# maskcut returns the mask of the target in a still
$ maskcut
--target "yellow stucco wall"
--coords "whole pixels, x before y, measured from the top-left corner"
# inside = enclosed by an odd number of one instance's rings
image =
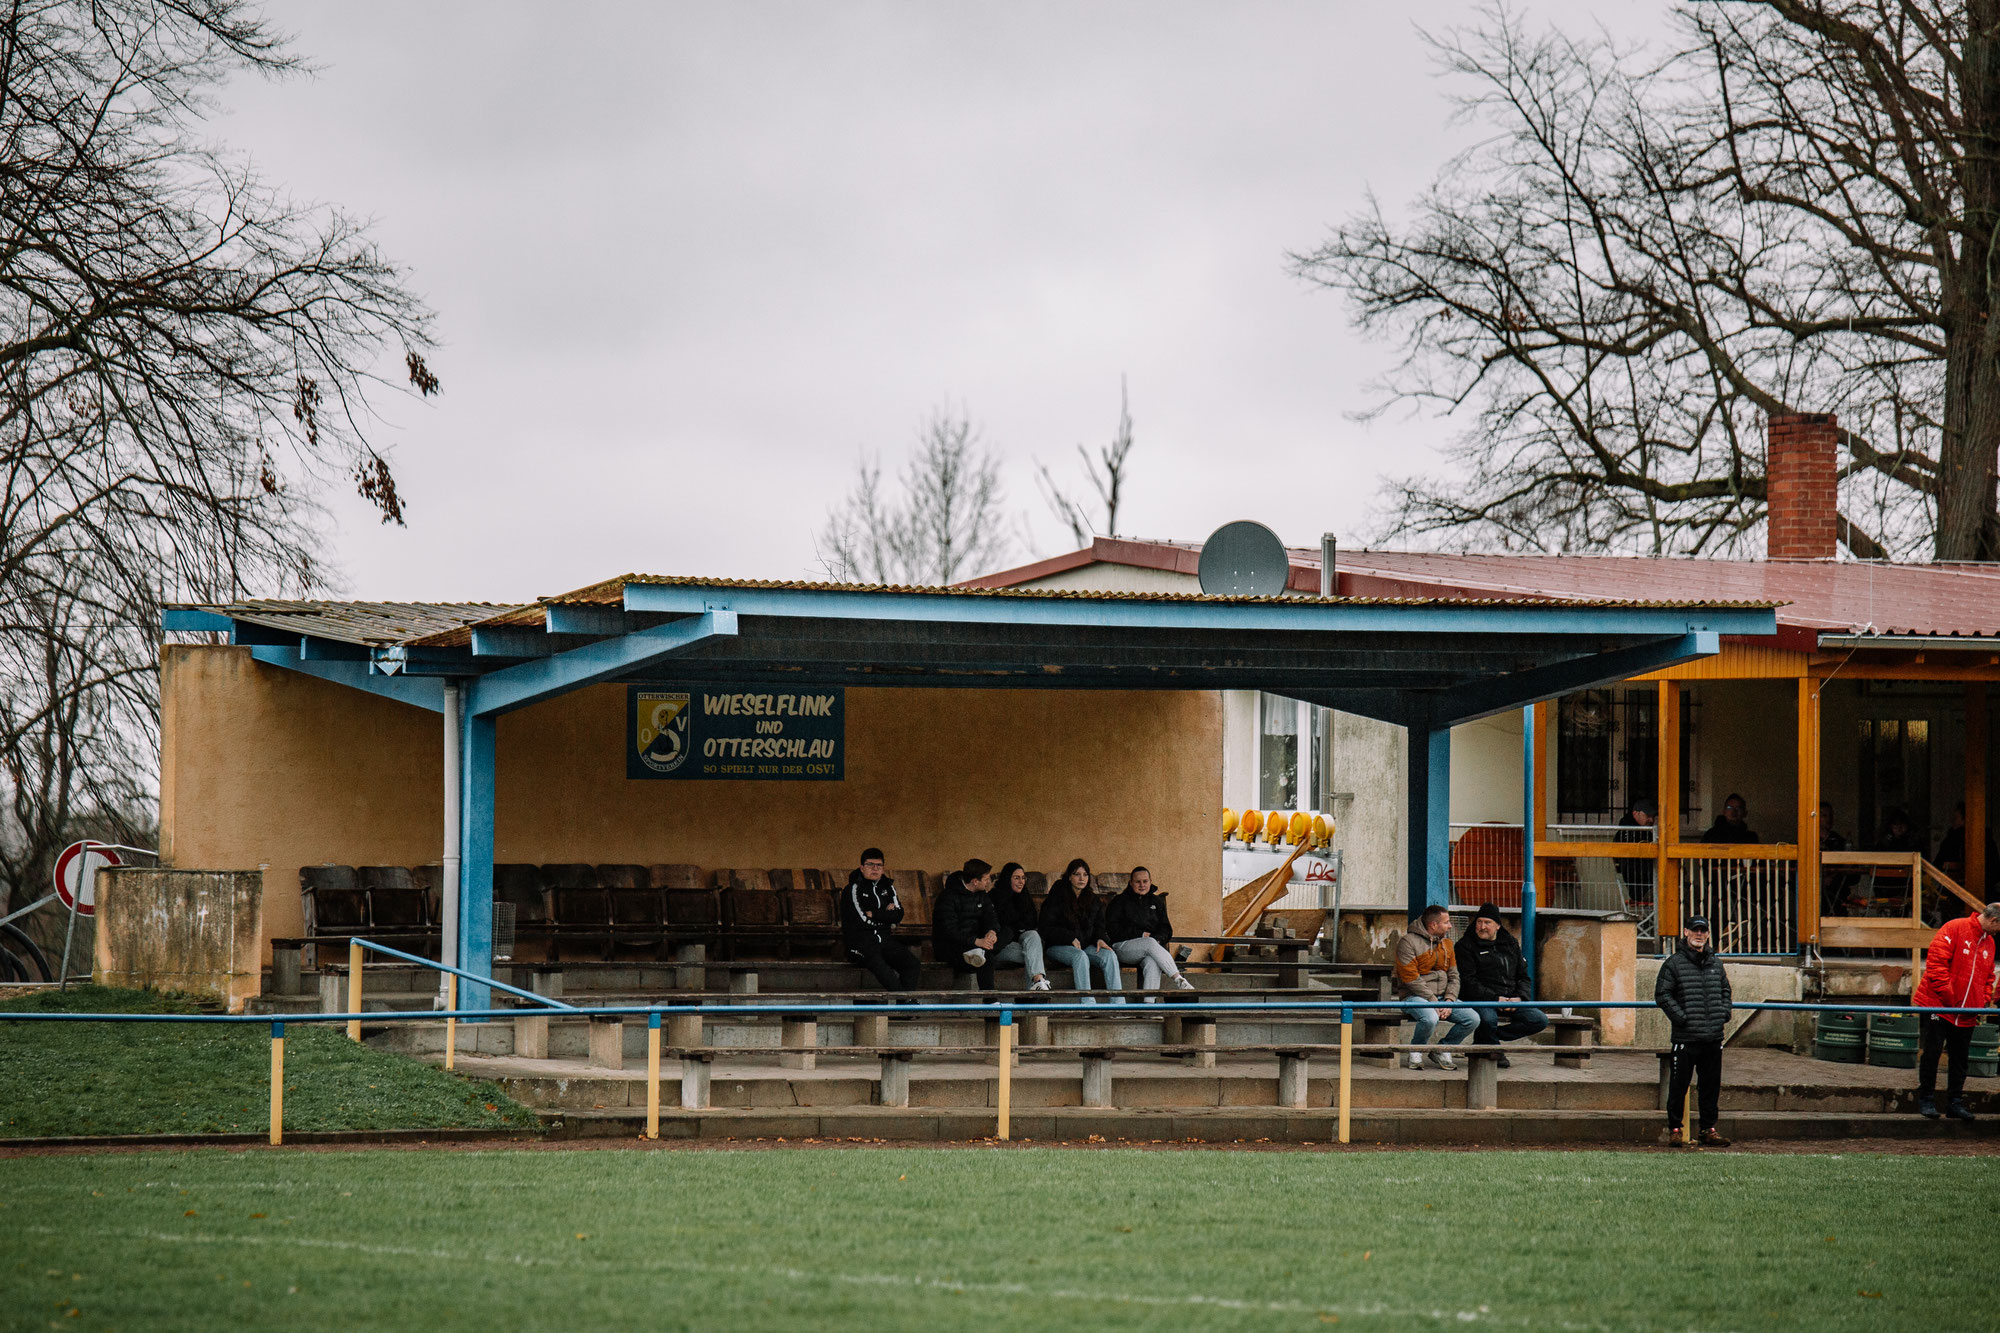
[[[881,844],[892,866],[942,870],[975,855],[1053,872],[1079,854],[1103,871],[1145,863],[1171,895],[1176,927],[1184,933],[1211,934],[1220,926],[1220,696],[1206,692],[1084,692],[850,688],[846,695],[847,777],[839,783],[630,781],[625,776],[624,686],[596,686],[502,717],[497,733],[497,862],[692,863],[708,868],[849,867],[862,845]],[[310,864],[422,864],[440,859],[442,735],[438,715],[256,662],[244,648],[168,645],[162,657],[162,851],[170,866],[246,870],[268,863],[265,938],[299,933],[298,867]]]

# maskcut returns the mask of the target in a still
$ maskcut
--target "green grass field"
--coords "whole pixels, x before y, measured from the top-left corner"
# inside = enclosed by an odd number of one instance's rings
[[[0,1325],[7,1328],[448,1327],[600,1329],[1321,1328],[1407,1329],[1471,1324],[1520,1329],[1932,1329],[1992,1326],[1990,1246],[2000,1230],[2000,1163],[1991,1158],[1611,1153],[1280,1152],[853,1148],[755,1150],[203,1151],[0,1158]]]
[[[270,1031],[264,1024],[190,1024],[0,1023],[0,1138],[125,1134],[265,1132],[269,1125]],[[356,1045],[337,1026],[290,1023],[286,1030],[286,1128],[292,1132],[387,1128],[536,1127],[536,1118],[492,1085],[472,1083],[406,1057]],[[0,1002],[0,1009],[114,1013],[202,1012],[188,996],[82,986]]]

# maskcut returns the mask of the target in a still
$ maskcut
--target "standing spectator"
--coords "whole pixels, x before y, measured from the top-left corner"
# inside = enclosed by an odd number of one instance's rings
[[[1614,861],[1614,868],[1631,901],[1646,904],[1652,903],[1656,864],[1651,856],[1643,858],[1622,856]],[[1652,841],[1656,834],[1651,833],[1656,823],[1656,805],[1649,797],[1636,800],[1619,822],[1619,832],[1614,835],[1616,841],[1642,843]]]
[[[1913,852],[1927,850],[1914,830],[1908,813],[1900,808],[1891,808],[1884,816],[1883,830],[1876,840],[1876,846],[1870,850],[1894,852]]]
[[[1444,906],[1434,904],[1426,908],[1403,935],[1397,945],[1394,976],[1398,998],[1426,1000],[1436,1007],[1420,1007],[1409,1011],[1414,1023],[1412,1045],[1427,1045],[1440,1021],[1447,1018],[1452,1024],[1440,1045],[1462,1044],[1481,1025],[1478,1011],[1457,1005],[1461,979],[1450,934],[1450,915]],[[1421,1069],[1427,1057],[1433,1068],[1451,1071],[1457,1067],[1449,1052],[1423,1054],[1412,1050],[1406,1059],[1410,1069]]]
[[[1165,903],[1165,895],[1152,883],[1149,870],[1141,865],[1130,872],[1127,888],[1111,900],[1104,910],[1105,932],[1119,961],[1139,965],[1142,990],[1157,990],[1164,975],[1176,989],[1194,990],[1192,983],[1183,975],[1168,948],[1174,934]]]
[[[945,887],[933,907],[933,941],[935,958],[948,962],[956,975],[976,975],[979,989],[993,991],[995,964],[990,954],[998,948],[998,917],[988,892],[992,885],[992,866],[976,857],[965,861],[962,871],[948,874]]]
[[[846,889],[840,894],[840,916],[844,947],[850,959],[870,972],[887,991],[909,991],[916,987],[920,974],[920,962],[911,950],[893,938],[893,929],[905,916],[893,880],[884,874],[885,859],[879,847],[862,851],[859,868],[851,872]]]
[[[1527,971],[1520,945],[1503,926],[1496,905],[1484,903],[1454,949],[1461,982],[1461,998],[1470,1001],[1518,1002],[1529,998]],[[1535,1007],[1525,1005],[1491,1011],[1481,1009],[1475,1044],[1487,1045],[1531,1037],[1549,1027],[1547,1016]],[[1497,1058],[1501,1068],[1512,1067],[1504,1053]]]
[[[1834,813],[1834,808],[1831,802],[1822,802],[1819,808],[1820,828],[1820,848],[1822,852],[1829,851],[1845,852],[1852,849],[1851,839],[1837,830]]]
[[[1731,793],[1726,798],[1718,817],[1704,833],[1702,841],[1708,844],[1755,844],[1761,841],[1759,835],[1747,825],[1747,802],[1740,793]]]
[[[1090,967],[1095,964],[1107,990],[1122,989],[1120,966],[1104,934],[1101,903],[1092,888],[1092,870],[1084,858],[1075,858],[1051,887],[1043,902],[1038,926],[1049,961],[1072,968],[1074,989],[1085,992],[1084,1004],[1097,1003],[1090,995]]]
[[[1995,957],[1994,935],[2000,934],[2000,904],[1987,904],[1979,913],[1950,921],[1938,929],[1928,949],[1923,975],[1912,996],[1914,1006],[1932,1009],[1985,1008],[1991,999]],[[1969,1122],[1975,1118],[1962,1099],[1972,1030],[1980,1020],[1976,1014],[1923,1014],[1918,1072],[1918,1109],[1926,1118],[1939,1118],[1935,1097],[1936,1072],[1941,1052],[1949,1054],[1946,1115]]]
[[[1861,881],[1859,872],[1851,867],[1826,866],[1821,870],[1823,916],[1846,916],[1850,897]],[[1821,852],[1846,852],[1852,850],[1852,841],[1837,829],[1832,802],[1822,802],[1819,809],[1819,839]]]
[[[1684,1106],[1689,1087],[1699,1074],[1699,1146],[1729,1147],[1717,1129],[1723,1041],[1734,1001],[1725,968],[1710,946],[1710,922],[1698,915],[1685,923],[1681,948],[1663,963],[1656,982],[1655,1000],[1671,1022],[1672,1066],[1667,1108],[1669,1143],[1673,1146],[1688,1146],[1683,1126]]]
[[[1026,889],[1027,872],[1018,862],[1008,862],[999,870],[991,896],[997,919],[998,949],[992,954],[995,964],[1022,965],[1029,976],[1031,991],[1048,991],[1051,987],[1046,975],[1042,938],[1038,930],[1038,906]]]

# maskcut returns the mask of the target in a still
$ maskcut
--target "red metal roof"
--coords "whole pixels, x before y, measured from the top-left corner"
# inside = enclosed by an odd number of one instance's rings
[[[1781,639],[1824,633],[1947,636],[2000,636],[2000,564],[1898,564],[1852,561],[1717,560],[1682,557],[1483,555],[1342,549],[1336,557],[1337,593],[1343,596],[1400,597],[1477,597],[1568,600],[1648,600],[1776,603]],[[1200,546],[1185,542],[1100,538],[1086,549],[972,581],[986,587],[1012,586],[1096,563],[1122,564],[1194,575]],[[1319,589],[1320,551],[1292,548],[1290,588],[1314,593]]]

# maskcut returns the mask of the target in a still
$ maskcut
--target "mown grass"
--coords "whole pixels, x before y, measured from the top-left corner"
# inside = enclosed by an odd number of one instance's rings
[[[1979,1158],[1612,1153],[1271,1153],[882,1148],[721,1151],[190,1152],[0,1159],[0,1324],[22,1327],[204,1328],[325,1322],[345,1328],[986,1329],[1430,1328],[1466,1324],[1517,1329],[1940,1329],[1991,1325],[1987,1249],[2000,1228],[2000,1162]]]
[[[268,1129],[270,1030],[261,1024],[93,1023],[0,1023],[0,1138],[125,1134],[259,1132]],[[473,1083],[399,1055],[358,1046],[336,1026],[290,1023],[286,1029],[285,1126],[292,1133],[392,1128],[533,1127],[536,1117],[490,1084]],[[85,986],[0,1002],[0,1009],[100,1013],[199,1013],[204,1009],[185,995]]]

